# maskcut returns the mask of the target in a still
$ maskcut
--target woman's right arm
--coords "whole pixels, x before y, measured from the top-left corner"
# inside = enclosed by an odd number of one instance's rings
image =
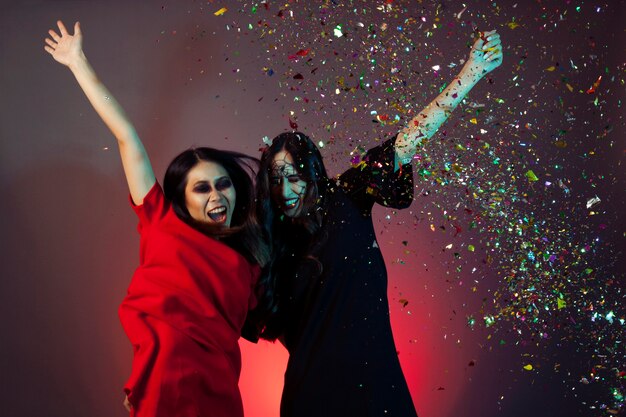
[[[141,141],[134,127],[119,104],[98,78],[85,56],[82,49],[82,35],[79,22],[75,23],[74,34],[70,35],[62,22],[58,21],[59,35],[53,30],[49,30],[50,37],[45,39],[46,44],[45,49],[58,62],[68,67],[72,72],[86,96],[96,111],[111,131],[117,140],[123,166],[132,200],[137,205],[142,204],[144,198],[156,181],[149,158]]]

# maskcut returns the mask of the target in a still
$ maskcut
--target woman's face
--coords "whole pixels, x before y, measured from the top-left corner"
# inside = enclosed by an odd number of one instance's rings
[[[283,149],[273,157],[270,179],[271,196],[274,204],[282,213],[288,217],[297,217],[302,213],[303,201],[306,192],[307,184],[300,176],[290,153]]]
[[[218,163],[206,161],[200,161],[187,173],[187,183],[185,189],[185,201],[186,207],[191,217],[195,220],[202,223],[217,225],[222,225],[225,227],[230,227],[231,222],[236,200],[236,192],[233,183],[226,170]]]

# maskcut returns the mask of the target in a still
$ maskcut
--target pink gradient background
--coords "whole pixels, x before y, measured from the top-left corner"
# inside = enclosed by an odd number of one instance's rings
[[[188,1],[151,2],[99,1],[4,1],[0,9],[0,129],[1,227],[3,239],[0,309],[2,342],[0,349],[0,416],[124,416],[121,387],[130,369],[132,351],[117,319],[117,310],[138,260],[138,237],[114,140],[79,90],[69,71],[54,62],[43,50],[45,32],[60,18],[68,24],[80,19],[85,36],[85,51],[99,75],[124,106],[146,145],[159,179],[174,154],[191,145],[206,145],[256,154],[264,136],[271,137],[288,128],[286,113],[291,107],[280,98],[278,82],[263,75],[254,42],[234,43],[234,37],[223,28],[238,15],[231,10],[221,19],[211,14],[223,4]],[[517,372],[522,366],[519,347],[496,348],[486,343],[488,332],[468,329],[465,316],[479,308],[482,299],[489,296],[485,286],[473,293],[470,276],[462,285],[447,281],[446,262],[450,255],[441,251],[451,238],[431,231],[428,222],[411,220],[421,210],[419,197],[410,209],[396,214],[378,207],[375,212],[375,224],[388,267],[392,322],[399,356],[420,417],[537,416],[577,415],[579,409],[559,377],[549,373],[528,375]],[[264,342],[254,345],[242,340],[243,368],[241,387],[247,417],[276,417],[287,355],[282,346]],[[346,167],[347,158],[325,154],[332,175]],[[314,124],[311,115],[300,118],[301,128]],[[460,45],[449,44],[451,55],[465,53]],[[324,139],[324,131],[312,131],[313,135]],[[404,308],[399,299],[410,301]]]

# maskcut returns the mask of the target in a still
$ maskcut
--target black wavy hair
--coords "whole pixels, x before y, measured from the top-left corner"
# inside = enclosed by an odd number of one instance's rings
[[[265,339],[274,340],[281,335],[282,327],[276,320],[280,295],[276,291],[282,275],[288,280],[288,275],[295,271],[284,271],[289,263],[284,262],[288,247],[288,240],[295,230],[301,231],[306,235],[300,244],[307,246],[300,249],[303,256],[312,260],[321,268],[321,264],[310,254],[314,251],[310,243],[315,241],[315,247],[325,240],[317,236],[324,223],[326,195],[331,185],[319,149],[309,137],[300,132],[284,132],[273,138],[272,144],[263,150],[257,177],[257,216],[262,226],[265,239],[271,244],[271,257],[269,263],[264,268],[259,281],[259,306],[252,312],[251,316],[259,336]],[[302,209],[297,217],[286,217],[272,200],[270,179],[275,155],[284,150],[290,154],[300,178],[307,183],[305,194],[302,200]]]
[[[257,199],[259,203],[259,217],[264,227],[271,234],[273,228],[269,228],[276,218],[277,208],[272,200],[270,179],[275,155],[284,150],[290,154],[294,162],[295,167],[301,179],[305,181],[307,185],[299,216],[292,218],[291,222],[302,226],[311,234],[315,234],[321,226],[322,222],[321,203],[326,191],[329,180],[325,168],[322,157],[317,147],[309,137],[300,132],[285,132],[274,138],[271,145],[263,151],[257,178]]]
[[[172,160],[166,171],[163,186],[165,197],[171,202],[173,210],[180,219],[209,236],[219,239],[243,255],[249,261],[263,266],[269,261],[269,246],[263,237],[263,233],[256,216],[254,176],[259,163],[258,159],[237,152],[221,150],[205,147],[186,149]],[[230,228],[196,222],[190,215],[185,202],[185,191],[189,171],[201,161],[213,162],[222,166],[228,174],[236,192],[236,202],[233,212]]]

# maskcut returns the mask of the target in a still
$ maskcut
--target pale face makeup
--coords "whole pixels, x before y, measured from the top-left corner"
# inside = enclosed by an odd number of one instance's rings
[[[297,170],[292,157],[290,153],[284,150],[282,150],[275,155],[272,164],[272,169],[270,175],[270,183],[272,200],[282,213],[288,217],[297,217],[302,213],[303,201],[306,192],[307,184],[300,176]]]
[[[185,189],[185,201],[186,207],[191,217],[195,220],[202,223],[230,227],[231,222],[236,200],[236,192],[233,183],[226,170],[218,163],[207,161],[201,161],[189,171],[187,178],[187,183]]]

